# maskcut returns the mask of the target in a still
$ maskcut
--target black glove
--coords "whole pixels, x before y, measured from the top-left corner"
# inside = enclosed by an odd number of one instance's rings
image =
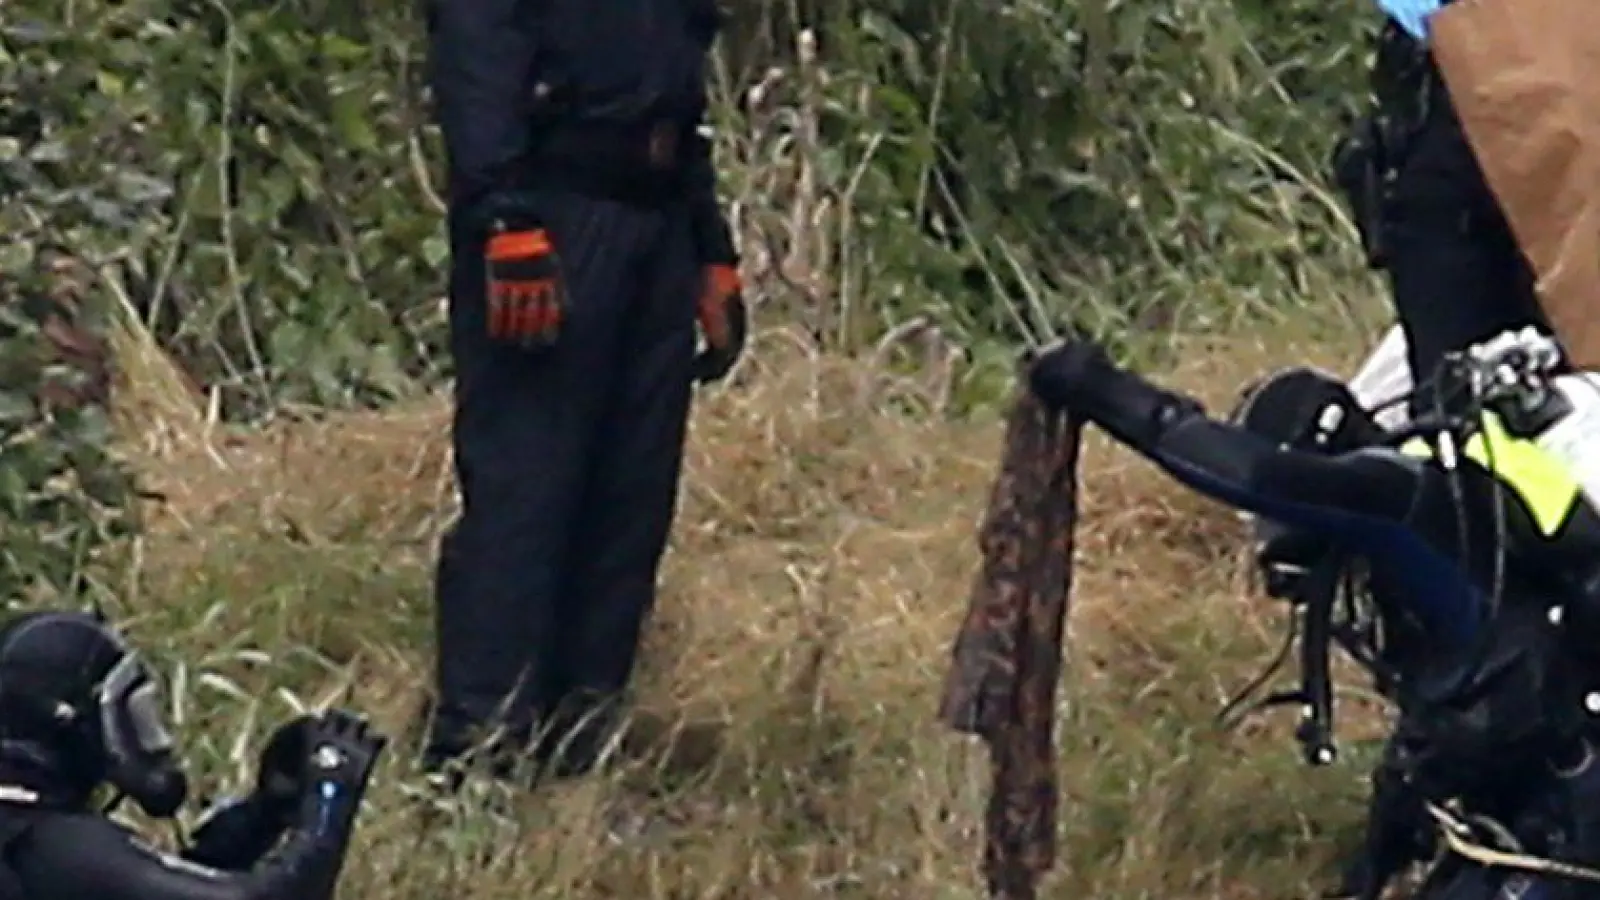
[[[313,716],[302,715],[278,727],[271,735],[258,757],[256,785],[248,797],[225,800],[208,811],[192,836],[192,844],[184,855],[189,861],[223,870],[242,871],[250,869],[271,850],[285,832],[296,824],[303,798],[307,795],[310,734],[317,721]]]
[[[358,809],[375,766],[388,742],[387,737],[372,730],[363,718],[350,711],[331,710],[312,722],[306,730],[306,785],[300,809],[303,823],[320,836],[345,828]]]
[[[309,753],[309,736],[317,721],[311,715],[301,715],[278,727],[269,738],[259,755],[255,796],[264,809],[285,823],[292,819],[297,807],[307,788],[307,765]]]
[[[1139,376],[1118,368],[1099,344],[1089,341],[1067,340],[1033,359],[1028,373],[1029,383],[1034,394],[1047,405],[1067,409],[1093,422],[1121,441],[1141,450],[1151,448],[1173,418],[1180,413],[1200,411],[1198,405],[1187,398],[1162,390]]]
[[[1067,339],[1033,357],[1029,367],[1029,385],[1039,399],[1052,406],[1075,409],[1093,397],[1094,384],[1116,374],[1115,366],[1102,346],[1092,341]]]

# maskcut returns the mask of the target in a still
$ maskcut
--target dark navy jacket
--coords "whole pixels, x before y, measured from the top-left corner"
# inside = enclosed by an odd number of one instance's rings
[[[505,186],[537,137],[542,108],[553,105],[568,120],[622,124],[669,118],[692,126],[700,122],[707,106],[705,87],[710,49],[720,17],[712,0],[426,0],[434,98],[450,164],[452,201],[465,204]],[[714,181],[708,147],[700,142],[691,161],[693,189],[714,203]]]

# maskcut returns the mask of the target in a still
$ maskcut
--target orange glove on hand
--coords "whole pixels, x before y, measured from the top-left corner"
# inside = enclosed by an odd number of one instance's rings
[[[720,380],[726,376],[744,350],[748,334],[747,312],[742,296],[742,283],[737,267],[729,264],[711,264],[704,268],[701,292],[698,304],[698,321],[704,345],[694,361],[694,381],[703,384]]]
[[[563,323],[567,300],[558,257],[548,231],[542,227],[508,228],[501,225],[489,236],[485,252],[487,276],[487,327],[491,339],[526,349],[547,348],[555,343]]]

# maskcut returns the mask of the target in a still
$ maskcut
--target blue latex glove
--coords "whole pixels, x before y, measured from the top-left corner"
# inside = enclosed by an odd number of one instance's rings
[[[1415,39],[1421,41],[1427,38],[1427,20],[1442,7],[1443,0],[1377,0],[1378,6],[1404,30]]]

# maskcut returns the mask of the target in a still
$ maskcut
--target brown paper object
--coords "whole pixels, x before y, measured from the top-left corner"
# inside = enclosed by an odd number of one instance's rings
[[[1572,361],[1582,369],[1600,369],[1600,0],[1456,0],[1429,20],[1431,49],[1484,174],[1535,273],[1540,302]]]

